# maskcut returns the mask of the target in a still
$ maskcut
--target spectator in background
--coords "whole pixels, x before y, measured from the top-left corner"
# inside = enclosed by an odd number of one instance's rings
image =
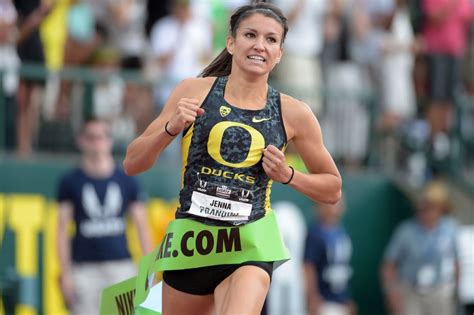
[[[13,149],[15,145],[15,119],[16,107],[15,96],[18,85],[18,73],[20,62],[15,45],[15,28],[17,16],[15,8],[10,0],[0,0],[0,71],[2,75],[0,83],[0,89],[2,89],[3,104],[4,105],[2,114],[3,116],[0,121],[1,128],[4,128],[5,136],[5,147],[8,149]]]
[[[92,6],[95,19],[102,24],[109,38],[111,45],[118,49],[122,61],[131,58],[143,58],[147,47],[145,32],[146,11],[147,5],[146,0],[86,0]]]
[[[304,265],[307,306],[309,315],[342,315],[355,314],[355,304],[351,301],[349,282],[352,272],[350,262],[352,255],[352,244],[349,236],[339,222],[345,208],[345,203],[342,198],[339,202],[333,205],[327,204],[320,204],[317,208],[317,214],[318,222],[312,225],[309,230],[306,241],[304,257]]]
[[[380,133],[380,150],[387,153],[380,156],[381,161],[385,169],[392,170],[397,166],[400,153],[396,151],[400,144],[398,137],[402,128],[407,129],[407,125],[411,123],[414,118],[416,118],[417,108],[413,75],[415,59],[414,52],[418,52],[419,42],[415,38],[410,20],[408,9],[407,0],[397,0],[392,17],[389,20],[386,32],[382,33],[380,41],[380,59],[378,73],[380,80],[380,112],[377,119],[377,129]]]
[[[58,240],[58,249],[61,271],[60,281],[62,294],[69,309],[75,314],[98,314],[100,293],[102,289],[136,274],[136,267],[130,258],[125,233],[125,217],[129,215],[136,225],[142,250],[145,254],[152,249],[147,228],[146,214],[143,202],[143,193],[136,179],[127,176],[116,165],[111,154],[112,142],[108,124],[103,121],[94,119],[85,122],[76,141],[81,152],[81,164],[63,176],[58,189],[59,213]],[[74,222],[76,232],[71,242],[68,229],[70,222]]]
[[[51,2],[36,0],[13,0],[18,14],[17,24],[18,32],[16,41],[18,54],[22,62],[29,63],[35,63],[43,65],[45,60],[44,58],[43,47],[39,31],[40,25],[52,8]],[[39,108],[41,97],[41,86],[45,83],[41,80],[22,78],[20,81],[17,96],[17,122],[16,126],[17,138],[17,152],[20,157],[24,158],[31,155],[33,148],[33,140],[38,118]]]
[[[116,47],[109,44],[105,44],[100,46],[95,50],[90,59],[90,67],[96,71],[97,79],[94,90],[92,116],[105,120],[110,123],[111,131],[111,136],[116,148],[124,148],[135,136],[135,122],[124,112],[123,102],[125,90],[125,83],[122,77],[119,76],[121,68],[120,53]]]
[[[142,133],[148,124],[153,120],[155,116],[153,104],[153,92],[151,87],[149,84],[145,84],[131,80],[125,80],[124,92],[122,102],[122,113],[124,118],[133,120],[133,128],[135,136]],[[122,61],[121,70],[126,71],[130,74],[139,74],[143,66],[143,60],[138,58],[129,58]],[[120,124],[116,127],[120,129]]]
[[[381,59],[380,67],[381,89],[381,115],[379,123],[379,127],[383,130],[388,131],[392,131],[408,120],[415,117],[416,111],[416,107],[414,86],[412,78],[412,74],[414,62],[415,40],[409,16],[407,5],[407,0],[397,0],[395,10],[393,16],[390,20],[387,31],[381,39]]]
[[[72,0],[69,7],[67,17],[67,35],[64,47],[64,57],[63,61],[64,67],[77,67],[84,66],[89,60],[93,53],[106,38],[104,29],[98,25],[94,16],[92,5],[84,0]],[[63,79],[60,84],[57,107],[54,114],[55,118],[62,120],[66,120],[70,118],[72,109],[71,98],[72,82]]]
[[[450,150],[448,135],[453,119],[453,106],[455,90],[459,86],[461,75],[461,61],[465,53],[467,44],[469,23],[472,19],[473,8],[470,0],[422,0],[423,17],[422,36],[425,44],[427,63],[427,69],[428,91],[430,100],[425,113],[431,129],[431,137],[433,156],[437,161],[446,158]]]
[[[279,201],[271,205],[275,212],[284,242],[288,249],[292,258],[286,263],[274,271],[272,278],[272,282],[267,299],[266,307],[268,315],[285,315],[292,314],[299,315],[305,313],[304,298],[304,276],[302,268],[303,262],[302,260],[304,251],[304,242],[306,235],[306,225],[301,210],[293,203],[289,201]]]
[[[353,0],[352,6],[351,37],[351,55],[352,59],[370,74],[370,84],[373,86],[376,96],[379,96],[381,87],[379,68],[382,55],[383,39],[389,35],[389,30],[392,23],[396,7],[396,0]]]
[[[190,77],[196,77],[200,72],[204,65],[212,55],[212,29],[209,22],[195,18],[192,13],[190,0],[173,0],[171,6],[171,14],[161,19],[153,26],[150,37],[151,53],[151,57],[158,67],[159,78],[155,93],[156,93],[155,100],[157,111],[159,113],[174,86],[185,78]]]
[[[101,41],[102,34],[96,31],[96,20],[93,13],[93,8],[91,4],[84,0],[72,0],[67,15],[67,25],[68,31],[64,54],[64,62],[65,66],[80,66],[86,63],[95,49]]]
[[[449,194],[446,187],[440,181],[433,181],[426,185],[417,206],[416,217],[402,223],[395,231],[387,247],[382,268],[383,285],[388,308],[390,314],[403,315],[455,315],[455,290],[457,283],[458,258],[456,245],[457,237],[457,225],[455,221],[446,215],[450,208]]]
[[[368,30],[368,24],[367,15],[362,14],[363,8],[356,7],[354,1],[330,0],[324,22],[324,46],[322,58],[325,87],[325,106],[321,124],[322,129],[326,136],[327,148],[337,161],[347,167],[357,167],[361,165],[367,153],[368,142],[369,112],[364,95],[370,94],[369,76],[366,67],[360,62],[355,62],[353,55],[356,55],[353,43],[357,36],[363,37]],[[372,54],[372,46],[369,42],[360,46],[365,49],[363,54],[368,55]]]
[[[224,1],[220,0],[190,0],[192,10],[195,17],[207,20],[212,24],[213,48],[214,55],[218,54],[225,48],[228,31],[228,21],[234,10],[243,5],[251,3],[251,0],[228,0]]]
[[[320,113],[322,105],[321,88],[321,72],[320,57],[323,47],[323,22],[327,4],[327,0],[297,0],[293,1],[279,0],[274,0],[270,2],[277,4],[288,17],[289,29],[285,46],[285,56],[276,68],[275,77],[282,90],[299,97],[309,105],[315,114]]]
[[[153,26],[160,18],[164,17],[169,14],[169,10],[170,0],[163,0],[159,1],[153,0],[147,0],[147,5],[146,9],[147,15],[145,25],[145,32],[147,37],[149,37],[151,30]]]

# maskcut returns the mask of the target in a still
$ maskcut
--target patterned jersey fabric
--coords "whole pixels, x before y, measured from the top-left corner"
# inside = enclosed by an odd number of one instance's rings
[[[220,225],[238,225],[257,220],[270,210],[270,190],[272,182],[263,170],[262,163],[263,149],[271,144],[283,150],[287,141],[281,114],[280,94],[269,85],[266,106],[259,110],[242,109],[229,104],[224,98],[224,92],[228,77],[217,78],[202,105],[205,114],[197,118],[194,124],[185,130],[182,142],[183,155],[182,188],[179,199],[180,203],[177,213],[177,218],[190,217],[207,224]]]

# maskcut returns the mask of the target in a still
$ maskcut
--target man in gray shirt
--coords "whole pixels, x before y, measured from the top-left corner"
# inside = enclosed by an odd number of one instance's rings
[[[458,255],[456,244],[458,226],[456,221],[445,215],[449,209],[449,199],[447,189],[439,182],[432,182],[425,187],[414,218],[401,223],[394,233],[385,253],[382,271],[383,283],[388,307],[391,314],[422,315],[450,315],[455,313],[454,297],[458,270]]]

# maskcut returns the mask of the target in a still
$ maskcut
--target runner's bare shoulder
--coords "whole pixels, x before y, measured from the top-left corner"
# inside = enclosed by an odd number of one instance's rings
[[[196,99],[203,100],[207,95],[216,79],[216,77],[207,77],[203,78],[199,77],[200,78],[188,78],[181,81],[177,87],[177,91],[178,89],[181,97],[186,98]]]
[[[285,126],[287,133],[289,139],[293,138],[296,129],[301,126],[305,126],[307,123],[311,123],[311,121],[315,120],[314,114],[312,112],[310,107],[304,102],[286,94],[280,93],[281,97],[281,105],[282,115]]]

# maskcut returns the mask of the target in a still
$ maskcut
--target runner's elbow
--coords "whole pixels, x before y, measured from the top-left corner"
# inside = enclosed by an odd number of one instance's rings
[[[123,169],[126,175],[131,176],[135,175],[134,166],[133,168],[133,163],[132,163],[127,159],[126,158],[123,162]]]
[[[151,168],[156,160],[150,159],[139,159],[139,160],[128,158],[126,157],[123,162],[123,168],[125,173],[129,176],[133,176],[143,172]]]
[[[139,164],[130,160],[130,159],[125,158],[125,159],[123,162],[123,167],[125,174],[129,176],[133,176],[136,175],[142,171]]]
[[[327,197],[327,203],[332,204],[336,204],[342,197],[342,181],[340,177],[337,177],[334,182],[330,191],[328,192]]]
[[[339,189],[333,193],[329,194],[328,197],[327,203],[331,204],[335,204],[341,199],[342,195],[342,191],[343,190]]]

